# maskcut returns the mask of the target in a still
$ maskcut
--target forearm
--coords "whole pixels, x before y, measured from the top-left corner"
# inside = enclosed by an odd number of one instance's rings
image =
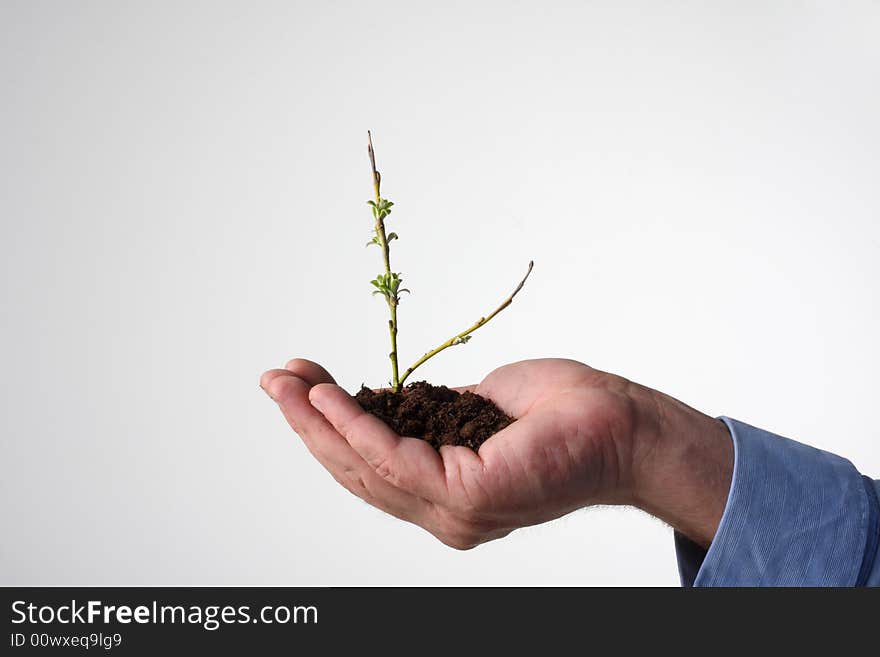
[[[699,545],[706,547],[711,543],[724,511],[730,488],[734,463],[734,452],[731,437],[724,423],[697,411],[663,393],[637,385],[634,393],[642,417],[633,455],[633,504],[667,523]]]
[[[699,586],[848,586],[880,583],[880,568],[876,557],[880,540],[880,507],[875,482],[861,475],[847,459],[726,417],[717,421],[660,393],[636,387],[643,420],[634,446],[632,503],[672,525],[677,530],[676,547],[683,584]]]

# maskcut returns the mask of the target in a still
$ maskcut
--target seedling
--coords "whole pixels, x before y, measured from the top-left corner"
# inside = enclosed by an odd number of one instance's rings
[[[375,153],[370,132],[368,130],[368,153],[372,172],[374,199],[367,202],[371,207],[374,223],[372,239],[366,245],[377,245],[381,250],[385,270],[370,281],[374,288],[373,294],[383,296],[388,306],[390,316],[388,323],[391,345],[390,357],[392,371],[391,390],[396,393],[400,391],[407,378],[420,366],[431,358],[449,347],[466,344],[472,338],[472,333],[487,323],[512,303],[514,297],[523,287],[533,268],[533,262],[529,262],[528,269],[524,277],[510,295],[491,313],[482,317],[469,327],[427,352],[404,371],[403,376],[399,374],[397,338],[399,329],[398,318],[398,309],[403,291],[409,293],[408,289],[400,287],[403,280],[401,273],[392,271],[390,256],[390,243],[399,238],[396,232],[386,232],[385,222],[391,213],[394,203],[381,196],[381,176],[376,167]]]

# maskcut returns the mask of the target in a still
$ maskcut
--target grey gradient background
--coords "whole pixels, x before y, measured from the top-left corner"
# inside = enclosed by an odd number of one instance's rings
[[[0,254],[2,258],[0,509],[2,584],[631,584],[676,585],[671,530],[637,510],[590,509],[461,554],[350,496],[319,467],[258,387],[259,373],[296,355],[320,360],[349,389],[387,379],[385,309],[368,291],[378,255],[362,247],[370,231],[365,130],[373,129],[386,192],[394,201],[395,263],[415,293],[401,306],[401,350],[408,361],[499,302],[534,258],[535,274],[516,303],[464,347],[449,351],[420,372],[434,382],[469,384],[505,362],[541,356],[573,357],[665,391],[708,413],[728,415],[849,457],[865,473],[880,474],[880,431],[877,427],[880,243],[880,2],[58,2],[1,0],[0,10]]]

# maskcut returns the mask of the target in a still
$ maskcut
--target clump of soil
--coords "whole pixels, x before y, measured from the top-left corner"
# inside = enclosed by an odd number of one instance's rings
[[[363,409],[382,420],[399,435],[424,439],[437,449],[443,445],[460,445],[469,447],[476,451],[484,441],[514,421],[502,411],[490,400],[470,392],[459,393],[444,386],[435,386],[423,381],[410,384],[397,393],[386,390],[375,392],[364,386],[354,397]]]

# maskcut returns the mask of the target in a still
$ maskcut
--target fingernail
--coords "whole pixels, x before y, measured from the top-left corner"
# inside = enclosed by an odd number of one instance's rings
[[[310,398],[310,402],[313,407],[320,412],[323,413],[322,408],[320,402],[314,399]]]

